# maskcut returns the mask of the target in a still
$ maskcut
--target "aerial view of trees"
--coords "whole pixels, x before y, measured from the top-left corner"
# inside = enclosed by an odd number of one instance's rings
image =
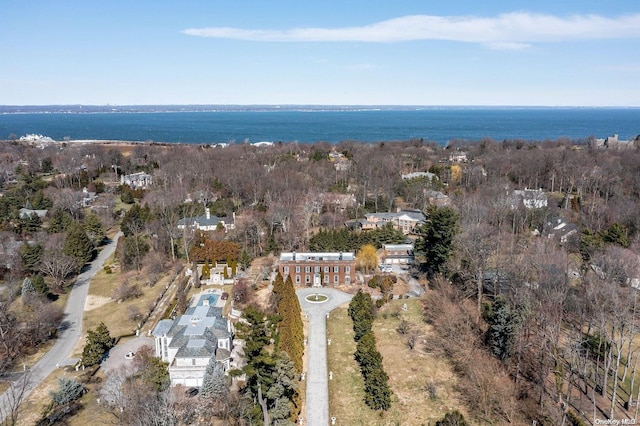
[[[124,232],[109,270],[148,277],[149,284],[177,265],[228,263],[227,277],[235,271],[249,274],[268,255],[277,256],[280,251],[355,252],[363,272],[369,274],[375,267],[382,244],[413,243],[417,263],[406,272],[428,286],[422,300],[425,320],[433,326],[433,335],[418,344],[455,366],[467,421],[555,424],[600,419],[635,418],[639,396],[637,333],[640,327],[636,303],[640,277],[640,153],[635,142],[620,148],[598,148],[591,137],[585,140],[527,141],[453,141],[447,147],[421,140],[372,143],[346,141],[335,144],[278,143],[268,147],[236,142],[227,146],[154,144],[120,145],[59,143],[38,148],[15,140],[0,145],[0,375],[55,335],[62,318],[56,299],[63,298],[84,264],[91,260],[109,235]],[[246,338],[247,382],[233,404],[247,403],[253,420],[293,419],[300,410],[295,378],[300,372],[300,313],[289,281],[274,282],[275,297],[257,311],[245,310],[246,328],[238,332]],[[390,225],[360,230],[365,213],[395,212],[402,209],[420,209],[427,221],[406,234]],[[369,335],[369,314],[362,308],[354,319],[363,368],[385,364],[374,353],[375,335]],[[206,207],[230,227],[204,232],[180,220],[204,214]],[[367,380],[371,403],[384,412],[388,397],[382,372]],[[375,277],[346,290],[366,290],[388,296],[395,283],[389,278]],[[139,171],[152,172],[155,184],[143,189],[120,185],[120,176]],[[167,407],[177,396],[141,380],[153,389],[134,394],[141,401],[153,394],[154,407]],[[244,275],[232,296],[239,302],[264,302],[254,296],[255,282]],[[105,345],[92,343],[86,355],[87,366],[104,356]],[[110,289],[125,297],[130,289],[122,279]],[[179,292],[180,308],[187,308],[187,284]],[[442,425],[461,420],[452,413],[439,420]],[[430,172],[410,180],[401,176],[413,172]]]

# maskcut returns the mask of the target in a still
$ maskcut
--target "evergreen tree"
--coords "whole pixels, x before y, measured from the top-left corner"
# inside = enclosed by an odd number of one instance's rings
[[[202,278],[203,280],[207,280],[210,279],[210,265],[208,260],[207,260],[202,268]]]
[[[442,207],[440,208],[430,208],[428,212],[428,218],[427,222],[419,227],[418,232],[422,235],[416,242],[415,246],[417,252],[424,254],[425,258],[423,265],[424,269],[431,274],[443,273],[446,268],[446,263],[454,250],[454,239],[459,230],[458,222],[459,218],[457,212],[453,209],[449,207]]]
[[[464,417],[459,411],[455,410],[454,411],[446,413],[444,417],[436,422],[435,426],[467,426],[468,424],[464,418]]]
[[[62,376],[57,378],[58,388],[55,392],[51,390],[50,394],[52,401],[55,405],[64,405],[79,399],[87,391],[86,387],[75,379]]]
[[[123,187],[123,189],[121,195],[121,201],[126,204],[134,204],[135,200],[132,193],[127,187]]]
[[[251,262],[251,257],[246,249],[243,249],[238,260],[241,266],[242,270],[245,270],[250,266]]]
[[[66,212],[60,208],[54,209],[48,222],[47,233],[58,233],[65,232],[69,226],[73,222],[73,218]]]
[[[35,293],[35,288],[30,278],[26,277],[23,281],[22,283],[21,290],[21,296],[23,300],[23,301],[27,298],[32,294]]]
[[[21,251],[21,256],[23,263],[24,269],[28,272],[33,273],[39,271],[39,266],[42,256],[44,252],[44,248],[40,245],[36,243],[31,244],[27,243],[23,245]]]
[[[67,229],[67,236],[61,252],[78,260],[78,265],[83,265],[89,261],[94,256],[94,247],[91,241],[87,235],[83,227],[76,223],[74,223]]]
[[[93,245],[97,247],[102,243],[106,236],[103,226],[98,216],[92,213],[88,213],[85,217],[83,225],[86,232]]]
[[[279,332],[278,347],[280,351],[286,352],[289,358],[294,364],[297,371],[301,374],[304,349],[304,345],[303,341],[304,337],[303,325],[301,315],[301,309],[291,277],[289,275],[286,280],[279,286],[277,312],[281,319],[278,328]],[[274,293],[276,287],[274,283]]]
[[[110,335],[109,331],[104,323],[102,321],[95,330],[91,329],[87,331],[87,342],[83,350],[82,360],[82,364],[88,367],[95,365],[101,362],[105,355],[114,345],[115,341]]]
[[[509,359],[513,353],[516,336],[520,326],[520,313],[516,310],[512,309],[508,302],[504,298],[500,297],[495,300],[491,311],[488,316],[489,328],[488,332],[489,342],[492,354],[502,361]]]
[[[159,358],[153,357],[149,357],[146,361],[142,376],[143,381],[151,388],[152,388],[158,392],[162,392],[168,388],[170,384],[170,379],[168,369],[168,364],[164,362]]]
[[[36,291],[41,294],[46,295],[49,293],[49,288],[45,282],[44,278],[42,274],[38,274],[36,275],[31,277],[31,281],[34,287],[35,291]]]
[[[37,214],[34,213],[20,218],[18,224],[19,229],[21,233],[31,234],[36,232],[41,229],[42,222],[40,218]]]
[[[225,374],[223,365],[216,360],[215,355],[210,358],[204,375],[202,385],[199,392],[200,397],[205,398],[210,398],[217,400],[225,396],[229,393],[229,385],[227,377]]]
[[[373,323],[373,303],[370,294],[359,291],[352,299],[349,305],[348,312],[353,322],[354,333],[355,333],[354,339],[357,343],[366,333],[370,331]]]
[[[267,244],[266,252],[269,253],[278,253],[280,250],[280,248],[276,241],[274,233],[272,231],[269,236]]]
[[[298,389],[298,377],[299,373],[294,366],[294,362],[290,360],[287,354],[280,352],[275,357],[275,362],[270,373],[271,377],[271,384],[265,393],[269,410],[269,415],[274,425],[291,425],[293,419],[297,418],[300,410],[300,405]]]
[[[125,214],[121,222],[121,229],[123,233],[127,237],[138,233],[142,230],[151,217],[150,206],[141,207],[137,204],[134,204]]]
[[[388,384],[388,376],[381,366],[379,368],[373,369],[367,375],[365,379],[365,403],[371,408],[375,410],[380,410],[387,411],[391,406],[391,398],[392,392]]]

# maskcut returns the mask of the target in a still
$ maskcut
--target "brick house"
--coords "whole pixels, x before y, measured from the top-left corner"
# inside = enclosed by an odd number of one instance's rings
[[[292,281],[295,285],[316,286],[322,286],[346,284],[353,284],[355,281],[355,254],[352,252],[306,253],[286,252],[280,255],[278,266],[278,270],[283,277],[291,276]]]

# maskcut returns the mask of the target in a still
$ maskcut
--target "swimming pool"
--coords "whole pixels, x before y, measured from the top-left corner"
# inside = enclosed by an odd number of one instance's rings
[[[204,294],[199,297],[196,307],[197,306],[215,306],[219,298],[219,294]]]

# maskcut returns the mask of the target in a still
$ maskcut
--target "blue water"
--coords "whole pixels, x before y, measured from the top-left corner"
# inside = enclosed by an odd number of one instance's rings
[[[204,300],[208,299],[209,303],[209,306],[215,306],[219,298],[219,295],[215,294],[211,294],[211,295],[201,295],[198,301],[197,306],[203,306],[204,304]]]
[[[583,139],[593,136],[602,138],[616,133],[623,139],[635,138],[640,132],[640,108],[498,108],[430,107],[417,110],[313,111],[286,110],[278,111],[143,112],[93,113],[26,113],[0,114],[0,139],[7,139],[10,135],[41,134],[57,140],[83,140],[87,139],[192,143],[216,143],[273,141],[311,143],[319,141],[334,143],[346,140],[355,140],[365,142],[394,141],[418,138],[443,144],[453,139],[470,140],[491,139],[554,140],[560,138]]]

